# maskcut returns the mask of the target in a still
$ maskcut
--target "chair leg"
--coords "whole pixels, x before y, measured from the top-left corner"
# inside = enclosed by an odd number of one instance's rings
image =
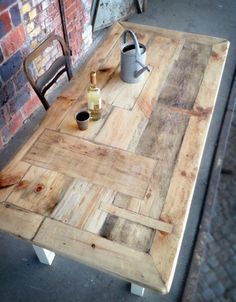
[[[39,247],[35,245],[32,245],[37,256],[39,261],[42,263],[47,265],[51,265],[54,259],[55,255],[55,253],[49,250]]]
[[[138,296],[142,297],[144,294],[145,288],[138,285],[134,283],[131,283],[131,293]]]

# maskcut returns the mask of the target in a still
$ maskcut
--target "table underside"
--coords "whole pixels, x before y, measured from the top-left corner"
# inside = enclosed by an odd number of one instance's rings
[[[166,293],[170,289],[191,203],[203,151],[228,50],[229,44],[226,40],[171,31],[163,29],[128,23],[116,23],[112,28],[103,42],[86,64],[72,80],[67,88],[49,110],[39,128],[1,174],[1,178],[12,177],[16,179],[16,184],[0,190],[0,229],[99,269],[104,270],[131,281]],[[120,81],[120,58],[121,34],[127,28],[134,30],[140,42],[147,46],[147,62],[151,68],[151,73],[146,73],[143,83],[129,84]],[[102,93],[103,105],[102,120],[90,122],[88,131],[79,131],[73,116],[76,112],[87,107],[86,100],[86,89],[89,83],[89,73],[93,70],[97,70],[97,81]]]

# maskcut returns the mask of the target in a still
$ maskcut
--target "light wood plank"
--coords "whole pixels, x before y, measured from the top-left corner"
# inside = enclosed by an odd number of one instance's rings
[[[100,209],[99,206],[95,208],[94,208],[90,215],[86,221],[83,227],[83,229],[87,231],[95,234],[99,234],[104,224],[108,214]],[[105,201],[108,203],[112,203],[114,199],[110,198]],[[99,203],[98,205],[100,205]]]
[[[10,195],[7,200],[8,202],[13,204],[17,206],[34,212],[39,214],[46,215],[50,215],[53,210],[57,204],[63,196],[67,190],[72,180],[71,178],[62,174],[52,171],[37,167],[32,166],[28,171],[19,184],[15,186],[14,190]]]
[[[34,236],[43,220],[43,216],[38,215],[34,213],[27,212],[23,210],[16,209],[7,204],[4,204],[0,203],[0,228],[1,230],[12,234],[16,236],[27,240],[31,240]]]
[[[93,143],[82,139],[48,130],[45,131],[34,145],[25,156],[24,160],[29,163],[48,169],[56,171],[72,177],[76,177],[81,180],[90,181],[95,184],[102,185],[117,191],[139,198],[143,197],[145,193],[155,165],[155,161],[151,159],[128,152],[102,145]]]
[[[159,290],[164,293],[166,292],[165,287],[156,270],[153,265],[153,261],[149,255],[142,253],[105,239],[98,236],[78,229],[50,219],[46,219],[33,241],[37,245],[41,245],[47,248],[53,249],[56,252],[88,265],[111,273],[130,281],[134,281],[139,284],[144,284],[151,288]]]
[[[129,146],[129,144],[133,150],[132,146],[136,146],[142,132],[142,129],[147,125],[147,120],[140,111],[138,112],[134,112],[119,108],[114,108],[110,114],[106,122],[98,134],[95,139],[96,142],[101,143],[108,145],[126,150]]]
[[[139,214],[118,207],[113,205],[102,202],[100,206],[101,209],[106,212],[119,217],[132,221],[136,223],[141,224],[150,228],[168,233],[172,233],[173,226],[170,224],[163,222],[159,220],[152,219],[149,217],[143,216]]]
[[[94,185],[76,180],[75,180],[68,189],[66,193],[63,198],[52,213],[51,217],[55,219],[82,229],[84,226],[87,220],[91,215],[94,209],[98,208],[101,202],[112,202],[116,193],[113,191],[100,186]]]
[[[115,198],[113,202],[114,205],[118,207],[126,209],[130,211],[138,213],[140,208],[140,205],[142,201],[142,199],[138,199],[131,196],[126,195],[119,193],[118,193]]]

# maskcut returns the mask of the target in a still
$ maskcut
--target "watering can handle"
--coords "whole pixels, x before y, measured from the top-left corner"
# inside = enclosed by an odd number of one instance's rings
[[[125,30],[127,31],[124,31],[122,35],[123,43],[124,44],[126,43],[127,37],[127,33],[129,33],[134,43],[136,51],[136,58],[137,60],[140,55],[140,49],[138,40],[134,32],[130,30]]]

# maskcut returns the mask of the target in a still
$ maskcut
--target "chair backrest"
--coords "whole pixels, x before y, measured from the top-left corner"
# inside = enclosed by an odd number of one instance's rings
[[[58,35],[51,34],[47,39],[43,42],[24,59],[24,70],[27,78],[33,88],[40,99],[43,105],[46,110],[50,107],[45,97],[45,94],[47,91],[57,80],[64,72],[66,72],[69,80],[72,78],[72,74],[69,56],[70,56],[70,51],[64,40]],[[53,41],[58,41],[61,47],[63,55],[56,58],[47,71],[46,71],[40,76],[35,80],[32,74],[30,69],[30,65],[34,60],[37,57],[43,53],[46,48],[52,46]]]

